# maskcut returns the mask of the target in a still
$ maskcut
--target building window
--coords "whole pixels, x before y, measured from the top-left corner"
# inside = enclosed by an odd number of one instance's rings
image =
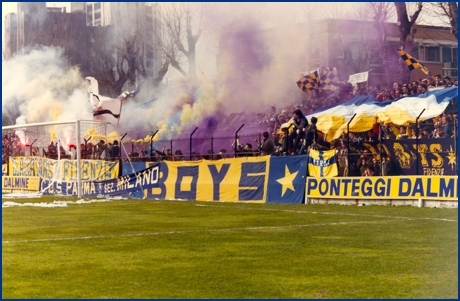
[[[453,59],[451,63],[451,67],[453,67],[453,70],[451,70],[451,75],[449,76],[458,77],[458,48],[454,48],[453,50],[452,48],[453,55]]]
[[[448,47],[442,47],[442,62],[452,62],[452,49]]]
[[[419,49],[419,55],[420,55],[419,59],[423,61],[430,62],[441,62],[441,48],[439,47],[429,47],[421,46]]]
[[[100,20],[101,18],[101,13],[100,12],[96,12],[94,16],[95,21],[96,20]]]
[[[437,62],[441,61],[440,58],[440,48],[438,47],[427,47],[426,50],[426,60],[429,61]]]
[[[94,9],[97,10],[101,8],[101,3],[99,2],[94,4]]]
[[[456,48],[442,47],[442,53],[443,71],[443,75],[446,76],[454,77],[458,77],[458,48]]]
[[[91,16],[87,18],[87,24],[88,26],[92,26],[93,25],[93,21],[94,21],[92,17],[93,16]]]
[[[92,4],[87,4],[86,9],[86,20],[87,26],[91,26],[93,21],[93,15],[92,8]]]

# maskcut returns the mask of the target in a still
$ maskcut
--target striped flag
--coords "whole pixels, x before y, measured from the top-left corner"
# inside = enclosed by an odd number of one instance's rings
[[[335,149],[329,150],[318,150],[310,149],[308,161],[308,168],[309,176],[316,177],[332,177],[338,175],[338,169],[335,154]]]
[[[402,50],[398,50],[398,52],[401,57],[407,66],[410,70],[411,71],[415,69],[420,68],[422,72],[426,74],[427,75],[432,76],[431,72],[420,62],[409,54]]]

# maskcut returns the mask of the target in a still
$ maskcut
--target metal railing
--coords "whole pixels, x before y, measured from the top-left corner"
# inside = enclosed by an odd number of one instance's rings
[[[351,139],[349,130],[352,119],[347,123],[347,141],[343,144],[346,151],[346,161],[337,160],[339,167],[339,176],[361,176],[363,166],[362,155],[366,156],[366,164],[372,164],[375,170],[375,175],[429,175],[458,174],[458,150],[457,146],[458,124],[456,119],[451,127],[452,131],[450,137],[446,138],[431,139],[419,138],[419,121],[418,117],[415,124],[409,126],[414,126],[416,133],[415,139],[388,139],[383,137],[383,129],[379,126],[379,132],[378,139],[371,143],[363,139],[357,144]],[[240,153],[237,148],[231,149],[232,143],[238,140],[243,144],[254,141],[261,138],[261,132],[239,135],[244,125],[243,123],[235,132],[234,136],[223,136],[195,137],[198,128],[194,129],[188,138],[179,138],[153,141],[158,131],[154,132],[148,142],[131,143],[131,153],[122,155],[121,160],[126,161],[135,161],[156,162],[164,160],[180,161],[185,160],[215,160],[234,157],[251,155],[246,152]],[[8,163],[8,156],[25,156],[33,154],[30,150],[33,144],[13,147],[9,144],[2,145],[4,164]],[[81,159],[97,159],[94,155],[94,149],[87,150],[87,145],[91,137],[84,139],[85,152]],[[156,146],[158,152],[154,154],[150,153],[138,154],[149,147],[153,150]],[[260,155],[260,147],[253,147],[252,156]],[[167,156],[161,150],[168,145],[171,154]],[[359,132],[354,134],[362,137],[367,133]],[[188,147],[188,152],[182,152]],[[126,136],[126,133],[120,141]]]

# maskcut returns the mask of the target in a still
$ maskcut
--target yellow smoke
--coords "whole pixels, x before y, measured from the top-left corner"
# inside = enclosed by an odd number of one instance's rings
[[[59,103],[54,103],[50,106],[49,111],[50,117],[54,120],[52,121],[56,121],[63,110],[63,106]]]
[[[154,141],[161,139],[171,139],[173,135],[179,135],[187,128],[198,123],[206,117],[212,115],[217,109],[219,104],[214,97],[213,99],[214,86],[210,78],[199,68],[200,81],[188,90],[194,90],[190,93],[185,92],[179,96],[179,104],[182,103],[179,119],[179,123],[174,123],[168,126],[165,120],[158,121],[157,125],[160,129],[156,136],[154,137]],[[191,95],[195,95],[197,100],[193,101]],[[220,93],[218,98],[222,97],[222,93]],[[191,81],[195,83],[197,81]]]
[[[94,143],[92,144],[97,143],[101,140],[103,140],[107,143],[112,143],[115,141],[113,140],[118,140],[120,142],[121,137],[119,136],[117,132],[114,131],[106,135],[99,134],[94,128],[89,128],[82,138],[87,139],[91,136],[91,139],[87,142]]]
[[[185,130],[189,130],[192,126],[197,125],[206,117],[213,116],[223,106],[220,102],[228,93],[220,89],[216,90],[212,80],[198,67],[198,74],[199,78],[193,77],[186,77],[176,84],[182,88],[175,90],[172,96],[167,98],[168,103],[167,107],[163,102],[156,104],[155,111],[155,115],[161,111],[160,116],[155,116],[155,123],[152,122],[153,129],[158,129],[157,134],[152,138],[150,134],[143,138],[135,139],[130,140],[133,143],[147,143],[160,141],[173,139],[182,134]]]
[[[54,131],[56,130],[50,130],[51,141],[52,141],[56,140],[57,136],[56,132]]]

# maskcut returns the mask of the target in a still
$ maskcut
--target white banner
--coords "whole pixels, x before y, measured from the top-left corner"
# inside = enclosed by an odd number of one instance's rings
[[[368,79],[369,71],[365,72],[363,72],[350,75],[349,78],[348,82],[353,84],[360,83],[368,81]]]

